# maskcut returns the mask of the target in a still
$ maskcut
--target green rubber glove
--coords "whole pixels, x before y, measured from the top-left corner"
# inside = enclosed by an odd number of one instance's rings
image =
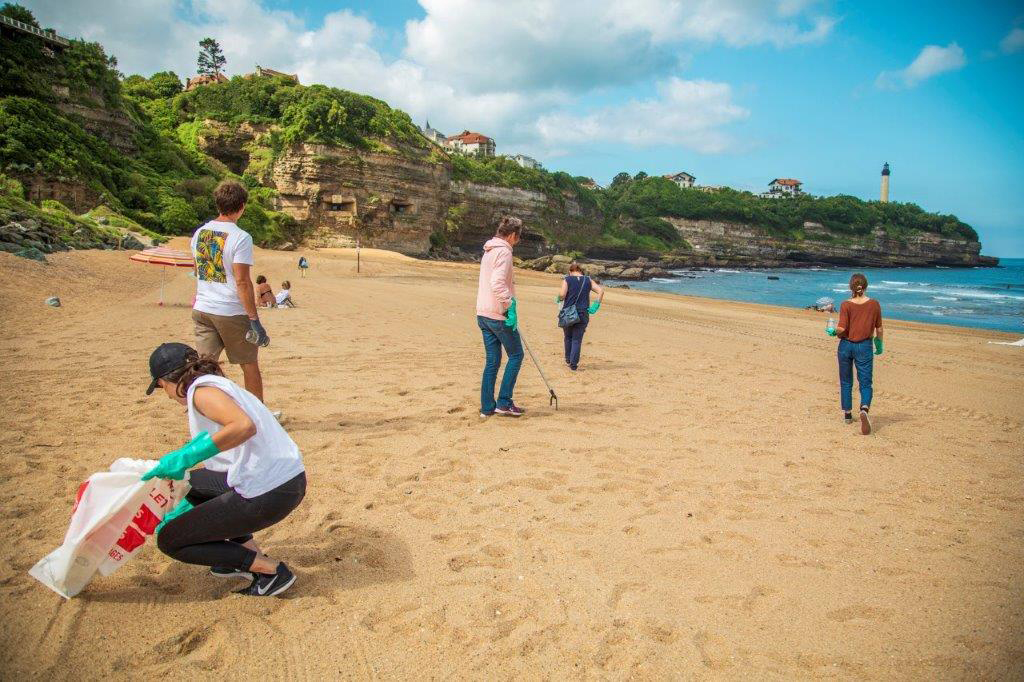
[[[563,300],[561,295],[557,295],[555,299],[556,304],[557,303],[561,303],[562,301]]]
[[[191,510],[194,506],[186,499],[182,499],[173,509],[168,512],[157,526],[155,532],[158,534],[165,525],[172,520]]]
[[[517,300],[512,297],[510,305],[506,312],[506,317],[505,326],[510,328],[514,331],[518,329],[517,306]]]
[[[193,467],[197,464],[217,454],[219,451],[208,432],[203,431],[181,448],[164,455],[159,461],[157,465],[143,475],[140,480],[145,481],[155,477],[179,480],[183,479],[185,471]]]
[[[826,330],[827,335],[834,337],[838,334],[836,328],[827,329]]]
[[[881,355],[884,350],[884,346],[882,338],[874,337],[874,355]]]
[[[599,309],[601,304],[600,301],[595,301],[590,304],[588,308],[588,313],[591,315],[595,314]]]

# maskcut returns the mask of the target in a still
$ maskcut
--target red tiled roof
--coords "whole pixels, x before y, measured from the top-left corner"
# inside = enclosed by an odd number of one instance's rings
[[[802,182],[798,180],[789,178],[778,178],[773,180],[770,184],[777,184],[787,186],[798,186],[802,184]]]
[[[485,144],[493,140],[490,138],[480,133],[465,131],[463,133],[449,137],[448,141],[459,140],[465,144]]]

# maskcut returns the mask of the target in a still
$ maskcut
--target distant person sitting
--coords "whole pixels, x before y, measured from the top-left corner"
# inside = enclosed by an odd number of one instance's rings
[[[263,307],[273,307],[275,304],[275,297],[271,287],[263,274],[256,277],[256,301],[258,306]]]
[[[290,290],[290,281],[286,281],[282,282],[280,291],[276,294],[276,301],[277,307],[296,307],[291,297]]]

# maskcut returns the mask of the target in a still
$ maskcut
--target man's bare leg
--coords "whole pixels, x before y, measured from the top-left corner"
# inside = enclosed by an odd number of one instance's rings
[[[247,390],[258,398],[263,402],[263,385],[262,378],[258,363],[242,363],[240,366],[244,376],[244,385]]]

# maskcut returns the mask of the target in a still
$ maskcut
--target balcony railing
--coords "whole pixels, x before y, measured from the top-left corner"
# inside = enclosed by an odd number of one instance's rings
[[[9,17],[5,15],[0,15],[0,23],[11,27],[37,36],[43,39],[65,47],[70,46],[70,41],[58,35],[52,31],[44,30]]]

